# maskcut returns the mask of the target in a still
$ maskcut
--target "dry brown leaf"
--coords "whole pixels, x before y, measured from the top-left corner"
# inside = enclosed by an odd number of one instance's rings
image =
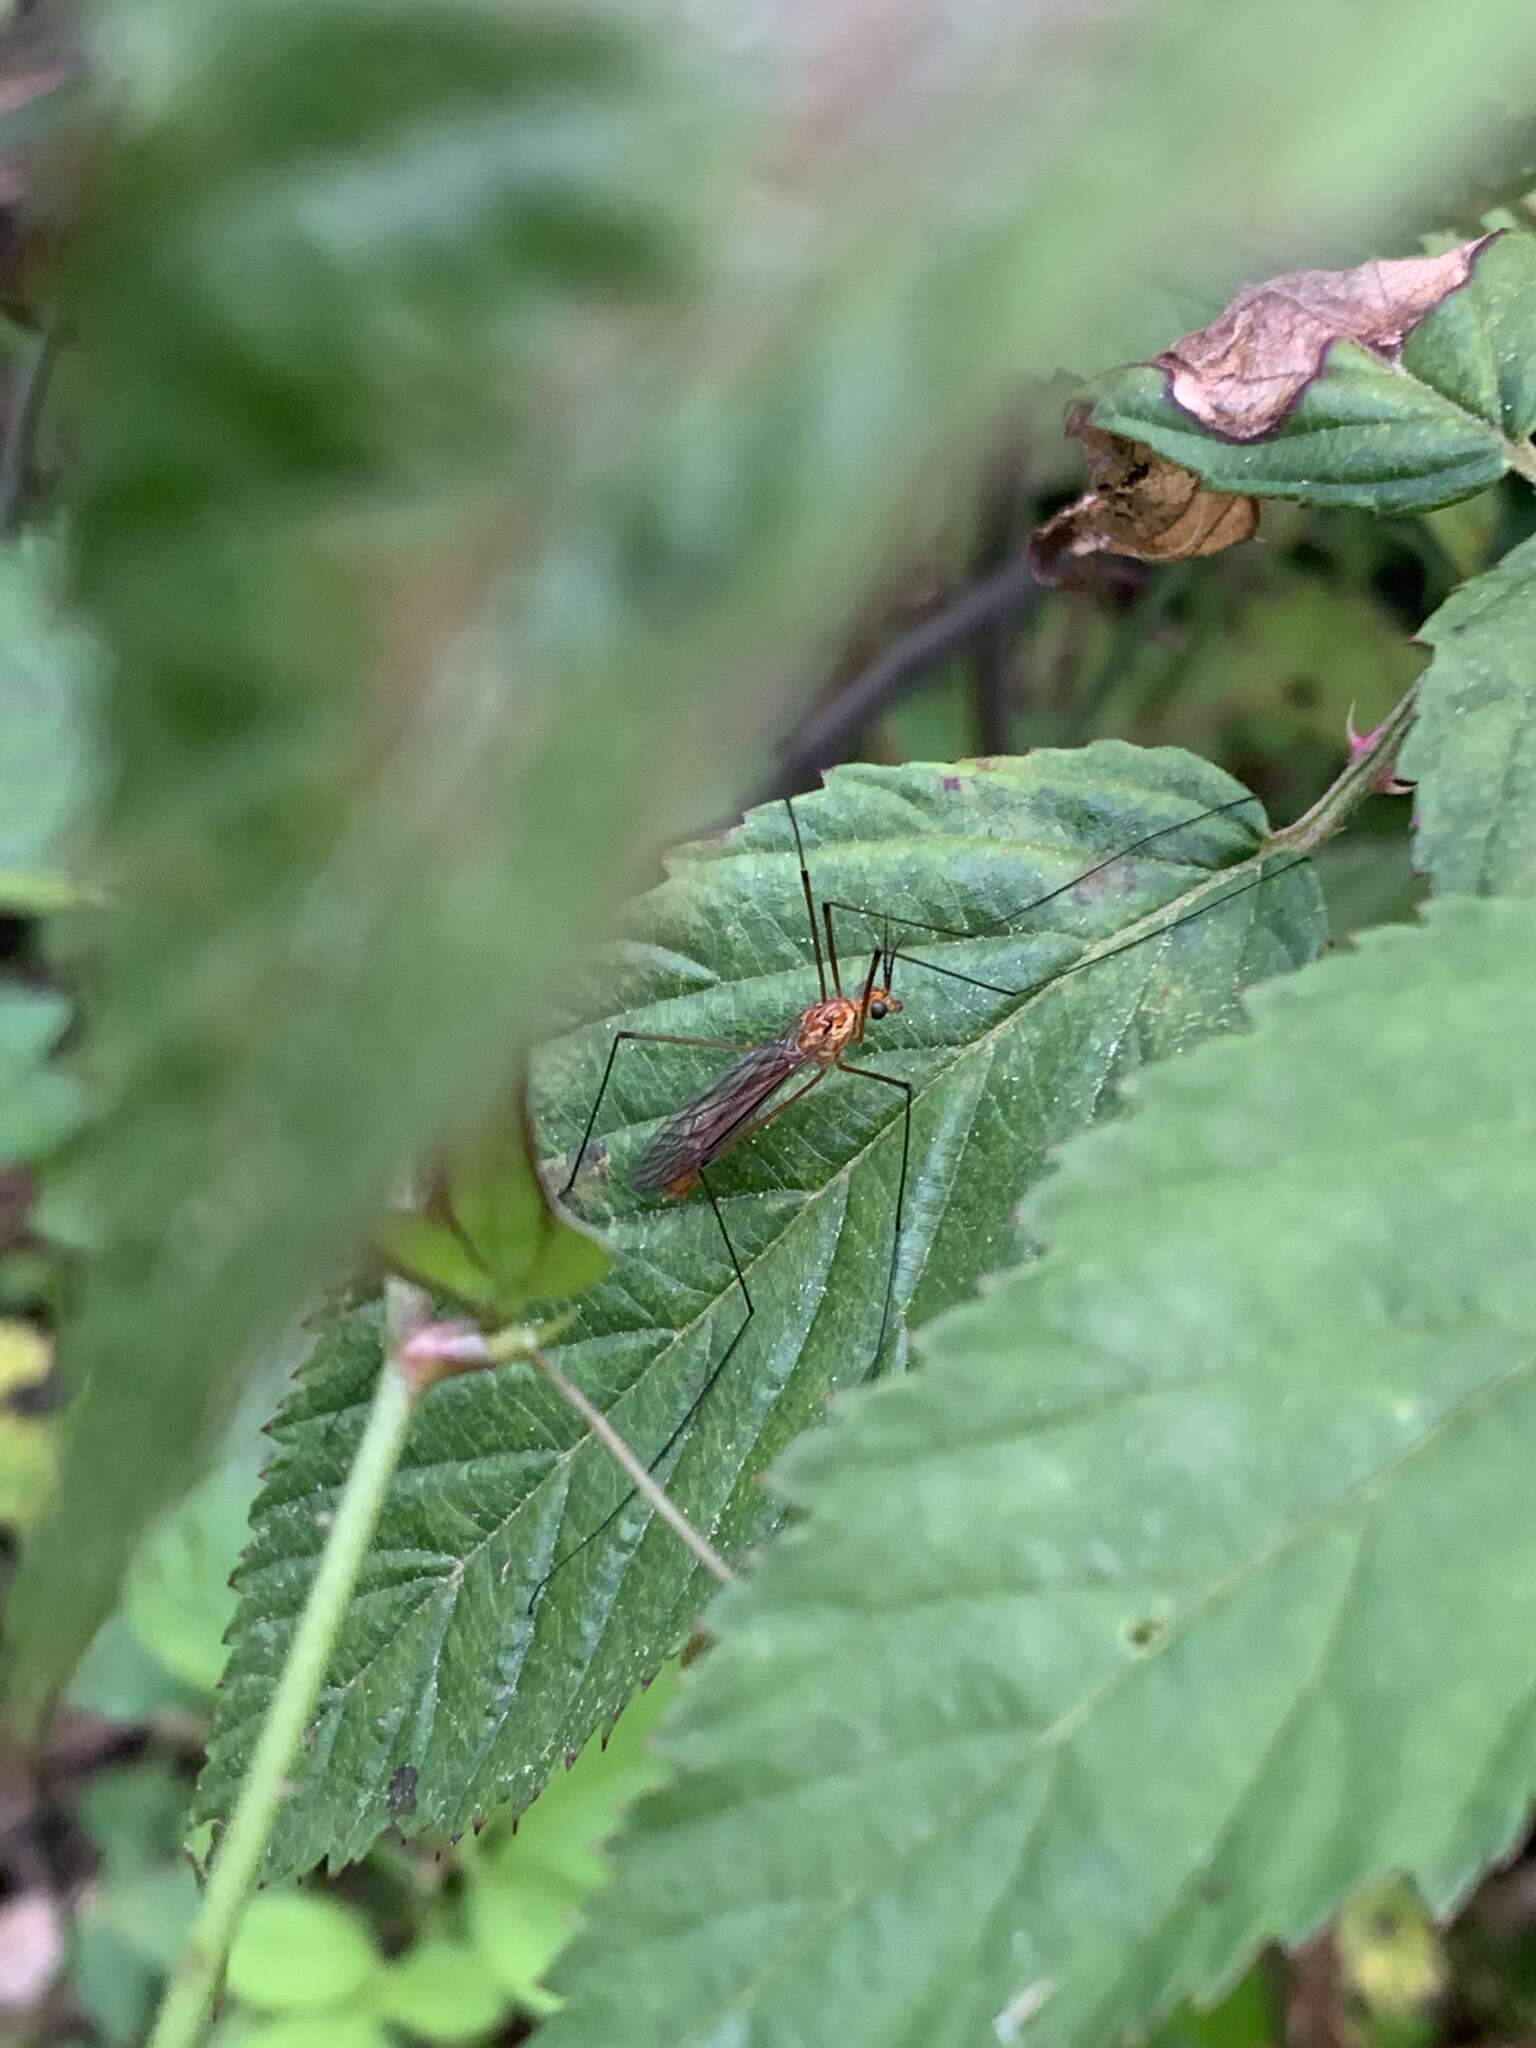
[[[1467,283],[1477,254],[1493,237],[1483,236],[1435,256],[1370,261],[1350,270],[1293,272],[1241,289],[1215,321],[1181,338],[1155,360],[1169,372],[1169,397],[1208,428],[1230,440],[1249,442],[1273,431],[1320,372],[1331,344],[1343,338],[1393,358],[1414,329],[1448,294]]]
[[[1251,538],[1259,520],[1255,498],[1207,490],[1195,473],[1158,455],[1147,445],[1103,430],[1092,423],[1088,405],[1078,405],[1067,415],[1067,431],[1083,442],[1090,481],[1089,492],[1036,529],[1029,543],[1030,564],[1043,582],[1060,583],[1070,577],[1073,564],[1102,551],[1160,564],[1213,554]]]

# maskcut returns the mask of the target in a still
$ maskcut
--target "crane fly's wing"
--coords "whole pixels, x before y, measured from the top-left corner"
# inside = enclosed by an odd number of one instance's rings
[[[776,1039],[748,1051],[659,1130],[643,1152],[631,1175],[632,1185],[642,1194],[675,1190],[679,1182],[690,1184],[700,1169],[725,1152],[738,1134],[785,1081],[809,1063],[792,1027]]]

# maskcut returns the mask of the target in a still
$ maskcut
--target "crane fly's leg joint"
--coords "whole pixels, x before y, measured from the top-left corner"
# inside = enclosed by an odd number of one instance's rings
[[[871,1373],[877,1367],[887,1341],[894,1300],[894,1291],[899,1258],[910,1155],[913,1091],[911,1083],[902,1078],[840,1062],[844,1072],[897,1089],[903,1096],[902,1121],[902,1140],[891,1254],[887,1275],[879,1335],[870,1366]]]

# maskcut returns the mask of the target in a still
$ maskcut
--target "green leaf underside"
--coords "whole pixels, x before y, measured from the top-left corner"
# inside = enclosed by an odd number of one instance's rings
[[[1536,538],[1518,546],[1494,567],[1457,590],[1423,627],[1418,637],[1434,648],[1434,658],[1420,683],[1418,717],[1402,754],[1402,773],[1418,781],[1416,859],[1441,891],[1480,893],[1528,891],[1536,886],[1536,575]]]
[[[1347,341],[1333,344],[1320,374],[1273,433],[1249,443],[1226,440],[1206,430],[1168,395],[1166,373],[1154,364],[1132,364],[1114,373],[1098,390],[1093,417],[1098,426],[1146,443],[1219,489],[1398,514],[1427,510],[1472,495],[1506,472],[1512,443],[1526,445],[1536,425],[1536,237],[1506,232],[1483,248],[1468,285],[1452,293],[1414,330],[1395,362]]]
[[[97,652],[78,621],[65,618],[60,593],[63,582],[61,551],[52,536],[36,532],[0,549],[0,903],[17,893],[16,884],[38,883],[54,874],[71,851],[79,816],[92,782],[89,718],[98,664]]]
[[[534,1587],[625,1499],[626,1482],[546,1386],[515,1366],[437,1388],[414,1427],[272,1851],[277,1870],[359,1856],[386,1821],[389,1782],[405,1766],[417,1772],[413,1827],[455,1829],[502,1800],[525,1805],[558,1755],[613,1713],[691,1625],[706,1591],[687,1552],[634,1501],[554,1575],[531,1617]],[[912,1159],[896,1291],[897,1313],[931,1314],[1017,1254],[1016,1204],[1047,1168],[1047,1149],[1094,1117],[1124,1074],[1236,1019],[1235,988],[1307,958],[1321,941],[1321,913],[1311,873],[1295,870],[1029,997],[996,997],[898,962],[904,1012],[871,1029],[865,1062],[914,1084]],[[1181,823],[1240,792],[1224,775],[1187,755],[1106,744],[984,766],[844,769],[799,808],[817,893],[966,929],[1016,918],[1012,936],[925,944],[919,955],[1023,989],[1131,930],[1155,906],[1170,919],[1252,879],[1258,808]],[[839,1074],[711,1171],[758,1312],[725,1371],[658,1470],[679,1503],[729,1557],[746,1557],[779,1519],[757,1475],[844,1388],[869,1374],[890,1262],[902,1108],[898,1091]],[[593,982],[592,1005],[537,1065],[535,1107],[546,1147],[570,1159],[618,1025],[762,1042],[817,994],[806,922],[784,811],[770,806],[728,837],[677,859],[671,878],[641,902]],[[706,1202],[642,1200],[627,1175],[656,1126],[732,1056],[671,1046],[625,1046],[597,1129],[609,1158],[572,1198],[611,1230],[616,1272],[581,1302],[558,1356],[641,1454],[653,1458],[680,1427],[742,1320],[741,1300]],[[377,1320],[366,1311],[327,1332],[275,1428],[280,1450],[258,1509],[200,1810],[225,1811],[266,1704],[378,1366]],[[1030,915],[1019,908],[1144,834],[1177,823],[1179,832]],[[879,931],[856,917],[841,925],[848,981],[863,973]]]
[[[544,2038],[552,2048],[609,2042],[930,2048],[1013,2040],[1087,2048],[1148,2026],[1181,1994],[1214,1994],[1263,1938],[1301,1936],[1363,1880],[1404,1868],[1443,1911],[1518,1830],[1536,1777],[1536,1529],[1530,1514],[1530,1446],[1536,1435],[1535,909],[1523,902],[1458,900],[1253,998],[1258,1027],[1145,1077],[1139,1112],[1071,1147],[1037,1208],[1049,1253],[923,1334],[923,1371],[872,1393],[784,1467],[789,1495],[811,1514],[711,1615],[718,1638],[661,1739],[680,1777],[644,1804],[614,1850],[618,1874],[558,1984],[571,2001]]]
[[[80,1109],[80,1092],[74,1079],[48,1062],[69,1021],[70,1007],[65,997],[22,984],[0,982],[0,1166],[35,1158],[60,1139],[77,1119]]]
[[[91,453],[74,480],[72,588],[110,652],[91,866],[110,881],[115,912],[94,932],[89,1060],[97,1117],[51,1194],[100,1244],[59,1344],[63,1373],[78,1387],[55,1500],[30,1543],[7,1604],[7,1692],[20,1720],[35,1722],[113,1602],[136,1534],[206,1463],[243,1379],[384,1201],[397,1166],[486,1105],[531,1017],[538,970],[594,911],[637,815],[611,801],[606,844],[582,810],[606,770],[586,725],[618,680],[589,633],[559,721],[539,709],[568,652],[524,661],[486,593],[503,570],[537,616],[551,608],[542,547],[566,563],[596,530],[590,501],[554,543],[541,511],[572,496],[549,481],[579,461],[545,367],[602,338],[639,296],[655,303],[678,285],[695,157],[640,40],[621,21],[531,18],[472,0],[380,9],[350,0],[249,9],[199,5],[190,44],[171,5],[126,38],[97,18],[119,118],[69,251],[71,430]],[[642,721],[656,746],[676,735],[689,685],[673,673]],[[515,933],[527,971],[512,976],[490,932]],[[577,610],[603,612],[595,578]]]
[[[608,1270],[612,1258],[598,1236],[560,1211],[541,1184],[536,1163],[527,1156],[521,1116],[498,1118],[484,1137],[446,1167],[441,1184],[424,1212],[391,1211],[374,1227],[373,1238],[394,1269],[429,1289],[445,1294],[492,1326],[516,1316],[532,1298],[558,1303],[594,1284]]]
[[[458,1235],[478,1261],[489,1283],[489,1305],[495,1312],[508,1317],[519,1312],[531,1298],[560,1303],[599,1280],[612,1262],[605,1246],[590,1230],[560,1213],[540,1180],[537,1162],[528,1156],[523,1117],[516,1113],[500,1119],[484,1140],[448,1172],[445,1199]]]

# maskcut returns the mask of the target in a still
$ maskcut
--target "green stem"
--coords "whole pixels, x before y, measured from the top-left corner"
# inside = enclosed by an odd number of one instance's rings
[[[316,1573],[193,1925],[168,1983],[148,2048],[195,2048],[206,2027],[241,1915],[259,1876],[271,1830],[290,1787],[288,1772],[318,1695],[333,1644],[402,1449],[418,1386],[399,1361],[399,1349],[422,1318],[418,1291],[392,1281],[386,1292],[390,1337],[364,1432],[343,1489]]]
[[[21,917],[43,916],[99,902],[101,896],[89,886],[64,873],[44,870],[0,869],[0,914]]]

